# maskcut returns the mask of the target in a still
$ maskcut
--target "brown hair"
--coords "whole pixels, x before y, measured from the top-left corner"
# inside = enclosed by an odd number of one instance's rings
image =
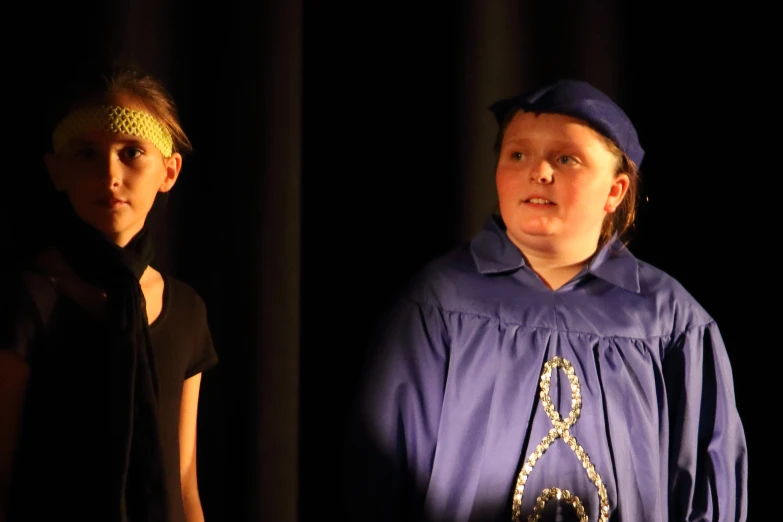
[[[621,241],[626,244],[630,241],[630,237],[634,227],[640,190],[641,178],[638,166],[624,153],[620,150],[615,142],[600,132],[596,130],[596,134],[601,138],[608,149],[618,159],[615,176],[624,173],[629,177],[629,186],[623,199],[613,213],[608,213],[603,222],[598,244],[599,249],[604,245],[616,234]],[[498,161],[505,132],[512,119],[521,109],[508,111],[498,130],[494,145],[494,150]]]
[[[629,183],[627,192],[614,212],[606,214],[599,238],[599,248],[607,243],[615,233],[622,242],[627,244],[630,240],[635,221],[641,182],[639,170],[635,163],[610,139],[602,134],[598,133],[611,153],[618,159],[615,176],[624,173],[629,177]]]
[[[98,103],[105,103],[121,94],[128,95],[140,103],[168,130],[172,137],[174,152],[187,153],[192,151],[192,144],[182,128],[175,103],[172,96],[162,83],[136,65],[120,64],[109,67],[109,72],[99,72],[85,75],[65,87],[60,105],[55,108],[50,119],[50,129],[54,128],[59,121],[74,109]]]

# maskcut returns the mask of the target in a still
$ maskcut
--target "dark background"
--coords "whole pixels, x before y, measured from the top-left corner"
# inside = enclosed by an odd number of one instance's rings
[[[774,96],[771,15],[737,3],[701,10],[689,4],[587,2],[456,1],[451,6],[293,1],[190,3],[181,0],[41,4],[29,2],[6,8],[4,33],[5,147],[0,229],[10,253],[28,248],[47,220],[49,190],[41,159],[49,138],[42,112],[61,80],[113,51],[123,50],[164,81],[178,102],[184,128],[195,145],[176,187],[153,211],[159,267],[189,282],[204,297],[221,366],[204,375],[199,423],[199,484],[207,520],[309,521],[334,511],[342,433],[370,334],[399,287],[425,262],[471,236],[494,208],[493,121],[487,107],[495,100],[561,77],[585,79],[614,97],[634,121],[647,154],[642,165],[644,204],[630,250],[679,279],[719,322],[733,366],[737,400],[749,440],[751,499],[759,495],[758,468],[765,459],[761,431],[774,415],[775,396],[760,393],[765,382],[774,382],[777,360],[772,341],[773,284],[777,284],[776,178],[780,172]],[[760,414],[752,409],[753,401],[768,407]]]

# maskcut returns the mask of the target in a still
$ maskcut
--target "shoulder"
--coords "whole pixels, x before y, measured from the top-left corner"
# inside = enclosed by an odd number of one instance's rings
[[[37,258],[5,264],[0,272],[0,303],[5,316],[10,315],[6,312],[14,311],[18,312],[24,309],[26,305],[32,305],[54,293],[54,282],[59,273],[52,274],[40,262]]]
[[[646,298],[651,300],[662,316],[669,317],[675,330],[685,330],[697,326],[702,326],[714,322],[713,318],[696,298],[692,294],[681,281],[662,269],[647,262],[637,258],[639,270],[640,294]]]
[[[162,321],[156,323],[151,331],[153,344],[158,343],[158,348],[177,355],[178,364],[182,364],[183,375],[187,379],[214,366],[218,360],[214,347],[204,299],[192,285],[175,276],[165,272],[161,274],[165,284],[165,313]]]
[[[168,273],[161,273],[161,277],[167,287],[166,291],[171,302],[172,308],[189,315],[206,316],[206,305],[204,300],[198,291],[190,284]]]
[[[27,359],[30,355],[29,351],[39,332],[55,304],[55,292],[53,284],[42,274],[25,265],[14,265],[5,267],[0,274],[0,349],[12,349]]]
[[[403,298],[421,304],[426,304],[440,308],[454,305],[460,299],[460,290],[469,285],[474,285],[483,278],[477,271],[476,266],[471,253],[469,244],[464,243],[426,262],[414,275],[408,283],[403,292]]]

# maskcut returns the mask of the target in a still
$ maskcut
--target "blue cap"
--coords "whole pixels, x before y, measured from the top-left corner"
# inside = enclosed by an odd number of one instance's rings
[[[523,95],[495,102],[490,108],[500,126],[510,110],[519,109],[530,112],[563,114],[582,120],[599,132],[613,141],[638,167],[641,163],[644,156],[644,151],[640,144],[636,130],[626,113],[605,94],[586,82],[573,80],[562,80],[556,83]]]

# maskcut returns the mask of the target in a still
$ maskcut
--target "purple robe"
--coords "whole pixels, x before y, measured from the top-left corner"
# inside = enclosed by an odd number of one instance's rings
[[[366,373],[359,399],[358,419],[346,462],[348,505],[361,520],[494,521],[528,520],[529,515],[539,515],[541,521],[572,520],[642,522],[686,521],[745,521],[747,511],[747,448],[743,427],[735,405],[732,371],[718,326],[699,303],[672,277],[635,257],[616,239],[602,248],[580,274],[554,292],[527,266],[519,250],[509,241],[499,217],[494,216],[470,243],[426,265],[389,316]]]

